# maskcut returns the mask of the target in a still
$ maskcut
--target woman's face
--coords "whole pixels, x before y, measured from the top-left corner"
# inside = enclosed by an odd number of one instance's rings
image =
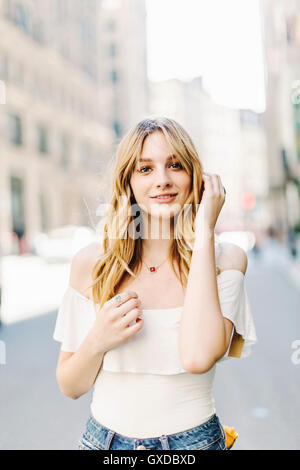
[[[182,208],[190,192],[191,179],[190,175],[186,172],[173,154],[172,150],[161,131],[156,131],[145,138],[140,158],[137,162],[130,181],[131,187],[137,203],[143,210],[155,217],[168,218],[172,217],[178,213]],[[176,195],[172,200],[164,199],[159,199],[155,196],[172,193]]]

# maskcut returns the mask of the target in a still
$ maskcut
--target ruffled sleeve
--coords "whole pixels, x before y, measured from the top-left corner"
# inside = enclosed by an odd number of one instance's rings
[[[256,334],[254,322],[250,307],[249,301],[244,283],[245,277],[241,271],[233,269],[229,269],[221,272],[217,277],[218,291],[221,309],[223,316],[231,321],[234,325],[234,327],[230,345],[226,353],[218,362],[224,361],[232,357],[239,357],[243,358],[250,355],[252,346],[257,343],[258,339]]]
[[[88,299],[79,292],[70,286],[69,285],[65,292],[59,308],[53,336],[54,340],[61,342],[61,351],[75,352],[77,350],[92,326],[95,320],[96,316],[93,302],[89,299]]]

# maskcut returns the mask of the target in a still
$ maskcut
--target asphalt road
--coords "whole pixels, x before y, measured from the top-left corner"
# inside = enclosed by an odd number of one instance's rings
[[[259,340],[250,357],[241,360],[233,359],[217,366],[217,370],[214,391],[217,412],[223,424],[235,427],[240,435],[233,449],[300,449],[300,402],[299,398],[300,382],[300,365],[294,365],[291,359],[293,351],[291,346],[293,341],[300,338],[300,291],[292,284],[279,264],[257,263],[250,259],[246,281],[247,290],[255,321],[257,335]],[[6,365],[0,365],[0,449],[74,449],[88,417],[92,392],[74,401],[62,395],[56,382],[55,371],[60,345],[52,339],[56,316],[56,312],[8,325],[0,327],[0,339],[6,343]]]

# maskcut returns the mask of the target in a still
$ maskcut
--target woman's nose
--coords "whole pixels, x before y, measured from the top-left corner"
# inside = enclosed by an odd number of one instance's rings
[[[160,169],[162,170],[158,170],[156,174],[156,180],[155,182],[157,186],[161,186],[163,185],[170,184],[172,181],[171,177],[169,173],[166,169]]]

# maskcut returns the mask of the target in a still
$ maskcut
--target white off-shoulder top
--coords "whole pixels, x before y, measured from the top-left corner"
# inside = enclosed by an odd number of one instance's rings
[[[216,365],[204,374],[192,374],[183,369],[179,359],[178,342],[179,325],[183,306],[166,309],[144,309],[142,313],[144,324],[142,329],[122,344],[106,353],[94,386],[91,408],[91,413],[98,422],[124,436],[142,438],[158,437],[164,434],[173,434],[199,425],[206,421],[216,412],[212,391]],[[218,363],[233,357],[247,357],[251,351],[251,346],[257,342],[256,332],[244,283],[244,274],[238,270],[230,269],[221,272],[217,277],[218,292],[222,314],[234,324],[231,345],[223,358]],[[58,312],[53,338],[61,343],[61,350],[75,352],[83,341],[92,326],[96,316],[93,302],[68,285]],[[238,347],[233,347],[233,341],[237,338]]]

